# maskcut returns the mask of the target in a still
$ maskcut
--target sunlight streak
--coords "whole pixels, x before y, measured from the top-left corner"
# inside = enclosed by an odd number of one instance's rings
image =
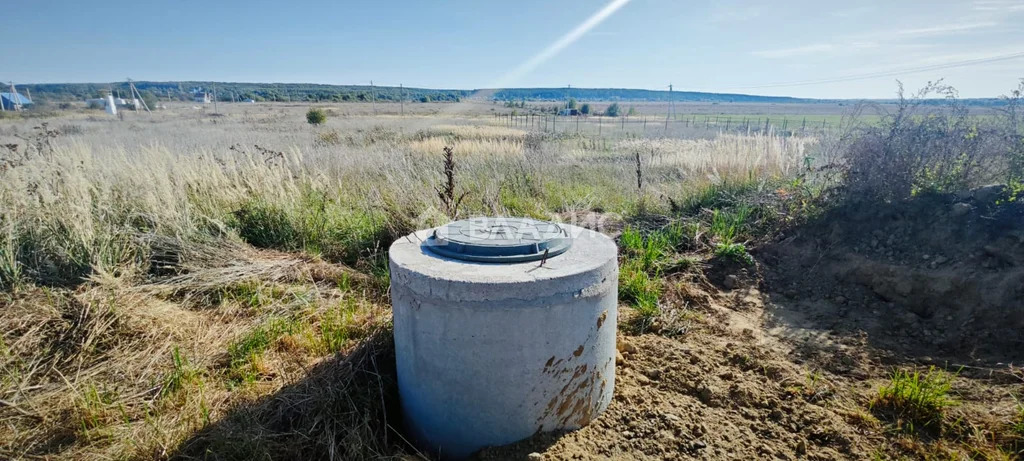
[[[624,6],[631,0],[613,0],[604,7],[592,15],[558,40],[493,83],[489,88],[504,88],[532,71],[578,40],[588,32],[603,22]]]

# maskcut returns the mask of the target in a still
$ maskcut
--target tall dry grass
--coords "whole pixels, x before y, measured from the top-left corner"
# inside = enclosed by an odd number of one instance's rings
[[[647,195],[673,197],[697,182],[716,181],[729,177],[788,175],[796,171],[814,145],[815,139],[759,135],[721,135],[713,139],[640,138],[598,143],[582,138],[536,134],[527,144],[525,132],[500,127],[453,124],[445,120],[415,131],[396,126],[395,119],[343,120],[332,129],[343,129],[352,142],[327,146],[316,143],[316,132],[295,121],[295,132],[248,122],[250,115],[191,121],[183,115],[165,120],[125,122],[74,120],[63,122],[78,134],[58,137],[49,156],[36,156],[5,172],[0,187],[0,222],[5,238],[0,243],[0,261],[21,260],[19,276],[9,267],[3,281],[23,276],[48,282],[70,281],[92,271],[112,272],[128,267],[145,266],[148,250],[138,235],[152,233],[191,239],[230,237],[239,209],[255,201],[293,223],[299,248],[324,250],[327,226],[367,227],[356,232],[381,234],[397,220],[409,225],[427,225],[440,219],[433,187],[438,181],[441,148],[454,144],[461,183],[468,189],[467,212],[479,214],[537,214],[587,206],[625,213],[636,196],[633,157],[638,151],[644,157]],[[409,124],[413,127],[424,122],[420,117]]]
[[[300,107],[229,108],[218,118],[185,109],[120,121],[81,114],[49,121],[60,134],[40,152],[27,147],[39,132],[28,121],[0,124],[0,144],[19,143],[0,173],[0,325],[0,416],[10,423],[0,429],[0,457],[47,456],[69,459],[199,457],[211,449],[230,459],[313,455],[333,451],[350,460],[386,455],[403,442],[389,430],[387,366],[387,329],[385,248],[398,234],[447,221],[434,189],[442,179],[441,147],[453,145],[458,190],[467,192],[461,215],[496,214],[558,218],[561,214],[593,210],[626,214],[658,207],[692,189],[729,179],[791,175],[814,145],[814,139],[729,135],[697,140],[662,138],[609,139],[495,127],[489,119],[450,116],[370,117],[331,115],[323,128],[307,127]],[[637,189],[635,153],[642,152],[643,188]],[[348,387],[326,387],[342,380]],[[319,136],[330,129],[339,136]]]

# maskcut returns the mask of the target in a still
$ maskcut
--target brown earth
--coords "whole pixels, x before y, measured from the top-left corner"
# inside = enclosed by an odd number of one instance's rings
[[[1024,359],[1024,207],[1017,204],[994,206],[966,197],[929,197],[891,206],[843,209],[783,234],[778,240],[755,251],[760,267],[749,274],[734,267],[709,267],[704,271],[715,285],[702,282],[703,275],[670,281],[686,293],[664,301],[686,325],[654,334],[621,337],[614,400],[606,412],[578,432],[547,434],[509,446],[485,450],[479,459],[1018,459],[1022,445],[1009,430],[1017,411],[1016,396],[1024,394],[1024,372],[1012,365]],[[951,394],[958,404],[947,411],[945,429],[939,434],[901,433],[885,415],[871,412],[871,402],[896,368],[925,370],[932,365],[955,374]]]

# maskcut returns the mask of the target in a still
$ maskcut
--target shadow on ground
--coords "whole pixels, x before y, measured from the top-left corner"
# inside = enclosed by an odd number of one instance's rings
[[[761,249],[758,256],[766,268],[765,280],[769,297],[766,312],[766,328],[823,357],[836,372],[849,372],[858,358],[844,353],[866,346],[875,350],[885,361],[914,361],[979,366],[997,366],[1024,361],[1024,203],[984,203],[951,195],[920,197],[901,203],[844,207],[789,232],[778,241]]]
[[[285,459],[306,460],[329,459],[356,460],[399,457],[408,454],[411,460],[415,452],[404,440],[400,432],[401,424],[397,394],[393,340],[391,329],[380,329],[346,355],[340,355],[320,363],[309,371],[306,378],[260,400],[234,408],[230,414],[199,432],[180,445],[172,459],[258,460]]]

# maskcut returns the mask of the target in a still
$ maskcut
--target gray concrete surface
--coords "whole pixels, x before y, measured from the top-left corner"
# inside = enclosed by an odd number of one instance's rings
[[[601,234],[573,226],[567,226],[575,238],[572,249],[543,263],[490,264],[459,261],[438,256],[420,246],[432,231],[421,231],[396,241],[390,249],[391,284],[399,391],[407,430],[418,446],[448,459],[461,459],[485,447],[511,443],[545,431],[575,429],[587,424],[609,405],[613,394],[617,313],[617,250],[613,241]]]

